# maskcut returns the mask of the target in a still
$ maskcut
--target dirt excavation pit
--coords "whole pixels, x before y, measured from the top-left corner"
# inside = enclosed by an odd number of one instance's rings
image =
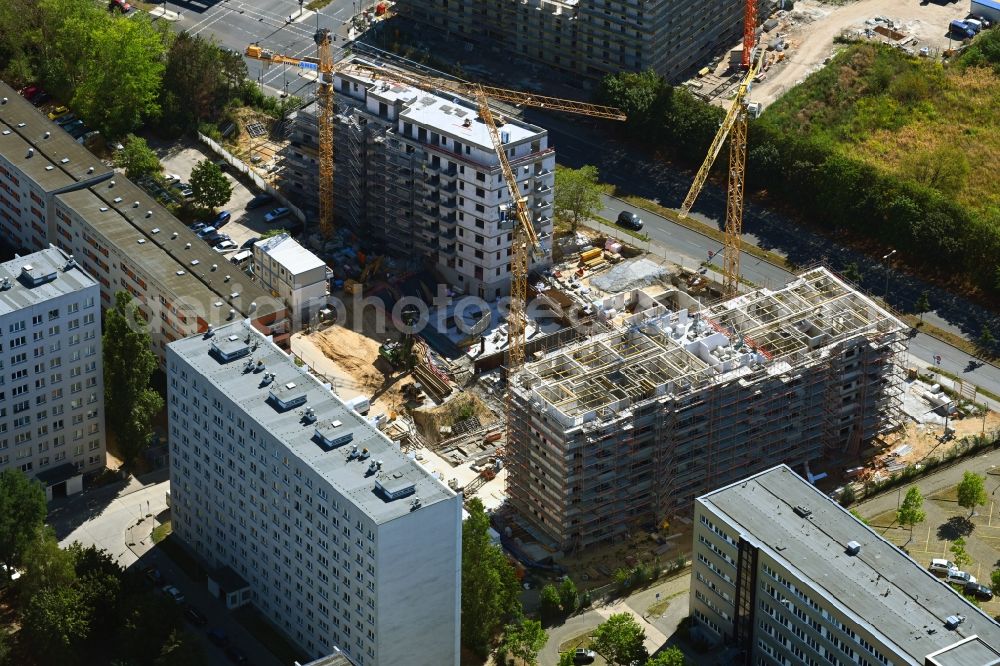
[[[442,432],[442,428],[449,428],[474,416],[478,418],[482,425],[488,425],[495,420],[492,412],[484,402],[472,393],[465,392],[457,394],[451,399],[439,406],[431,409],[419,409],[412,412],[413,419],[421,435],[427,444],[433,445],[452,436],[449,431]]]

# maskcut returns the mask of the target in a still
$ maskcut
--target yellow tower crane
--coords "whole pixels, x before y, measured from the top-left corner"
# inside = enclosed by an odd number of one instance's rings
[[[740,253],[743,216],[748,124],[750,113],[748,95],[754,79],[760,71],[764,60],[764,50],[756,48],[756,28],[757,14],[755,0],[747,0],[743,50],[743,62],[747,69],[727,114],[714,138],[707,155],[696,175],[693,183],[680,208],[680,218],[686,218],[703,188],[710,171],[726,140],[730,137],[730,146],[723,262],[723,296],[729,298],[737,295],[740,275]]]
[[[333,180],[334,160],[333,79],[334,65],[332,51],[332,35],[330,29],[318,28],[313,36],[317,47],[317,57],[319,61],[318,93],[319,109],[319,189],[320,231],[324,238],[329,238],[333,231]]]

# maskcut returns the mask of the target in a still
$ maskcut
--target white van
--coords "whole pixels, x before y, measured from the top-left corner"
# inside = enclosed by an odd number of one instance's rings
[[[233,255],[230,259],[231,262],[236,265],[241,265],[245,263],[251,259],[253,255],[252,250],[241,250]]]

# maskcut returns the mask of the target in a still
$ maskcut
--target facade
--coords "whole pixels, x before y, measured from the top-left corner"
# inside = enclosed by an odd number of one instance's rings
[[[697,632],[716,641],[724,640],[743,652],[744,658],[732,663],[757,664],[964,666],[1000,663],[1000,626],[918,563],[782,464],[697,498],[694,507],[694,550],[690,605]]]
[[[235,319],[251,317],[258,328],[286,345],[291,331],[284,304],[235,268],[138,186],[104,166],[101,161],[9,87],[0,82],[0,235],[15,247],[32,251],[53,245],[72,255],[100,285],[101,308],[112,306],[116,291],[127,290],[136,298],[150,324],[153,349],[163,363],[167,343]]]
[[[272,296],[279,298],[287,305],[293,333],[310,324],[327,302],[329,269],[321,259],[303,247],[287,233],[256,242],[253,249],[253,269],[254,277],[264,289],[270,291]]]
[[[605,75],[625,71],[639,72],[651,69],[673,83],[696,71],[741,39],[745,3],[741,0],[627,0],[489,0],[402,0],[395,9],[405,17],[444,33],[447,38],[489,44],[498,57],[529,60],[569,77],[581,78],[591,84]]]
[[[338,110],[336,121],[335,210],[338,221],[356,231],[374,246],[395,255],[421,258],[442,280],[460,292],[490,300],[509,293],[511,250],[515,218],[506,214],[510,198],[491,139],[474,103],[454,96],[436,94],[402,85],[341,72],[334,76]],[[532,215],[545,257],[532,265],[536,271],[551,264],[555,155],[545,130],[521,121],[501,119],[500,133],[507,149],[507,156]],[[290,145],[286,152],[284,191],[314,196],[316,181],[317,122],[311,106],[298,113]]]
[[[0,469],[17,468],[40,479],[46,485],[48,497],[75,493],[82,489],[82,476],[105,468],[104,397],[101,332],[100,290],[97,283],[59,249],[50,248],[0,264]]]
[[[83,188],[111,177],[112,170],[36,109],[7,84],[0,81],[0,239],[23,253],[46,249],[55,236],[55,218],[53,214],[53,197],[60,193]]]
[[[858,452],[862,443],[897,425],[902,376],[898,357],[905,348],[905,324],[823,268],[808,271],[780,290],[761,289],[706,308],[679,290],[654,299],[639,291],[607,298],[599,312],[610,329],[526,365],[511,387],[518,414],[507,450],[509,501],[523,519],[561,548],[569,550],[624,538],[627,533],[658,525],[676,515],[689,515],[695,496],[781,461],[802,469],[828,452]]]
[[[461,557],[461,498],[354,411],[245,321],[169,344],[167,364],[173,530],[212,570],[228,567],[250,585],[252,603],[313,659],[340,650],[357,666],[409,664],[458,665]]]

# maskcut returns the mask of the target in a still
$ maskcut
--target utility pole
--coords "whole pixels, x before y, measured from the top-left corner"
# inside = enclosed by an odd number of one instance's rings
[[[886,262],[886,282],[884,295],[883,300],[887,302],[887,298],[889,286],[889,280],[891,273],[891,267],[887,260],[893,256],[898,251],[894,249],[887,254],[881,257],[881,261]]]

